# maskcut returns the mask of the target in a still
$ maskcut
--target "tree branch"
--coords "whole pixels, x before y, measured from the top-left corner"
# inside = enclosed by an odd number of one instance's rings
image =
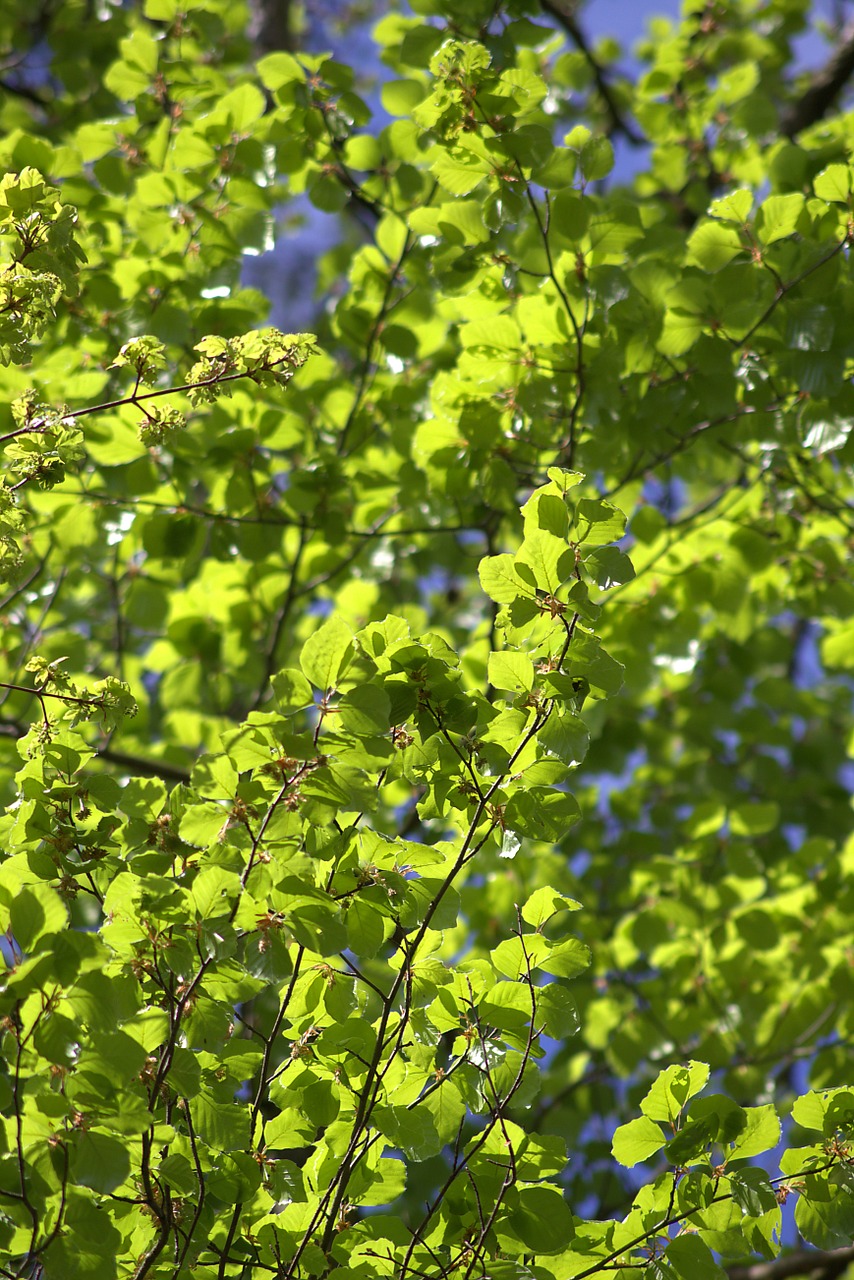
[[[140,775],[158,777],[165,780],[183,783],[188,783],[190,778],[190,769],[160,760],[155,760],[137,756],[108,747],[98,749],[96,757],[127,768]]]
[[[625,118],[621,109],[615,99],[602,67],[597,60],[589,43],[575,16],[577,7],[573,0],[540,0],[543,11],[553,17],[567,33],[572,41],[588,63],[598,92],[604,102],[611,124],[610,132],[622,134],[632,146],[641,146],[646,144],[646,139],[634,130],[632,126]]]
[[[854,1247],[850,1246],[830,1251],[799,1250],[772,1260],[745,1266],[733,1266],[726,1269],[729,1280],[782,1280],[794,1276],[811,1276],[818,1280],[829,1280],[842,1274],[854,1259]]]
[[[292,52],[297,47],[291,25],[290,0],[251,0],[250,6],[251,20],[249,33],[260,52],[265,53],[284,51]]]
[[[189,782],[191,769],[163,761],[138,756],[106,746],[97,749],[95,758],[108,761],[132,770],[138,775],[158,777],[164,780],[185,783]],[[0,720],[0,738],[7,737],[21,738],[26,734],[30,726],[22,722],[11,720]]]
[[[32,88],[24,84],[14,84],[7,80],[0,79],[0,91],[23,99],[45,110],[52,105],[51,100]]]
[[[854,71],[854,18],[844,26],[832,54],[824,66],[814,73],[804,93],[785,111],[781,120],[781,131],[784,136],[791,138],[824,117],[831,108]]]

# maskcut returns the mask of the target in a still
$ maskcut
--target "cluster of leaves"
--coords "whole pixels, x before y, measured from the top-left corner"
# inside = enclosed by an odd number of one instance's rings
[[[21,362],[29,355],[31,341],[40,336],[55,316],[56,306],[63,292],[75,287],[81,253],[72,234],[77,210],[61,201],[59,190],[46,182],[42,175],[32,168],[26,167],[18,174],[6,174],[0,181],[0,242],[2,249],[0,264],[0,363]]]
[[[143,415],[138,427],[139,443],[151,449],[166,445],[187,425],[186,413],[172,403],[165,406],[151,405],[152,399],[186,393],[190,406],[216,402],[235,380],[248,379],[260,386],[284,386],[314,351],[314,335],[285,335],[274,329],[264,329],[229,340],[216,336],[207,337],[194,347],[200,356],[190,370],[187,384],[142,392],[139,388],[154,382],[156,371],[165,367],[165,348],[159,340],[147,334],[125,343],[110,368],[131,368],[137,376],[131,393],[123,398],[72,412],[65,408],[58,411],[36,402],[37,394],[32,387],[10,405],[15,428],[0,439],[12,484],[4,487],[7,518],[3,531],[4,555],[0,562],[0,581],[13,581],[22,563],[20,536],[25,526],[21,514],[14,511],[14,493],[32,481],[41,489],[51,489],[65,479],[67,466],[83,461],[86,456],[82,430],[76,419],[126,406],[139,409]]]
[[[19,1180],[8,1250],[44,1261],[48,1274],[82,1264],[78,1231],[58,1230],[50,1207],[60,1197],[73,1221],[80,1199],[91,1270],[101,1272],[107,1256],[141,1258],[140,1270],[152,1269],[174,1232],[180,1266],[220,1266],[227,1256],[262,1270],[319,1273],[380,1257],[392,1269],[441,1264],[444,1270],[516,1236],[523,1252],[542,1246],[541,1214],[551,1223],[545,1251],[556,1252],[572,1238],[572,1216],[550,1180],[567,1162],[563,1143],[527,1134],[504,1115],[512,1100],[532,1095],[543,1035],[560,1040],[578,1028],[573,1001],[564,984],[538,985],[542,973],[569,979],[588,966],[588,950],[574,938],[545,932],[555,915],[579,905],[549,887],[536,890],[521,908],[516,932],[483,957],[454,965],[442,946],[446,932],[461,929],[459,886],[470,863],[514,854],[525,837],[557,839],[579,814],[565,783],[586,731],[575,711],[582,671],[593,681],[608,662],[568,599],[583,583],[573,542],[538,528],[519,550],[518,571],[551,589],[521,628],[528,641],[490,656],[492,679],[519,691],[507,704],[461,687],[458,657],[439,634],[413,637],[404,618],[389,617],[354,634],[335,616],[305,641],[298,668],[274,676],[276,706],[221,734],[222,752],[203,756],[168,798],[163,783],[89,775],[85,737],[56,726],[16,776],[21,800],[4,824],[3,900],[19,957],[2,999],[14,1061],[8,1085],[20,1128],[8,1172]],[[418,1230],[388,1233],[389,1218],[360,1218],[362,1206],[389,1204],[405,1187],[405,1163],[439,1158],[448,1143],[456,1150],[446,1184]],[[446,839],[427,845],[364,827],[362,819],[415,789],[422,821],[441,821]],[[559,473],[528,503],[534,523],[569,522]],[[65,901],[83,893],[104,920],[97,934],[68,934]],[[534,548],[558,543],[570,567],[564,589]],[[262,994],[276,994],[274,1009],[251,1008]],[[476,1203],[494,1205],[487,1223],[476,1218]],[[56,676],[33,662],[39,685]],[[481,1121],[465,1140],[467,1117]]]
[[[10,406],[0,487],[0,789],[0,910],[8,968],[0,997],[0,1273],[12,1277],[401,1277],[567,1280],[611,1271],[663,1280],[719,1277],[730,1262],[778,1254],[790,1195],[801,1239],[827,1250],[854,1240],[850,787],[852,634],[852,175],[847,118],[837,114],[782,140],[774,127],[807,1],[769,0],[759,29],[752,4],[690,5],[677,28],[659,24],[637,84],[608,76],[614,48],[570,50],[534,0],[426,0],[377,24],[389,124],[376,125],[353,70],[327,56],[278,51],[252,63],[244,6],[223,0],[147,0],[85,17],[85,0],[67,0],[32,29],[34,55],[50,51],[49,85],[0,83],[3,396]],[[242,282],[244,261],[272,247],[276,206],[304,196],[320,211],[358,210],[363,230],[324,255],[317,337],[262,327],[268,301]],[[631,184],[609,186],[614,140],[643,133],[649,161]],[[0,14],[0,44],[28,28],[22,1]]]

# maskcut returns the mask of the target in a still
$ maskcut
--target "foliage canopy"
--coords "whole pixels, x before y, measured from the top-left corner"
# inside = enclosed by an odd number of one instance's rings
[[[783,1236],[831,1251],[854,1240],[851,764],[854,595],[850,572],[854,446],[851,115],[813,101],[792,70],[792,41],[811,16],[807,0],[687,4],[681,25],[656,24],[635,80],[619,77],[613,41],[591,51],[569,6],[525,0],[420,0],[375,28],[387,74],[378,117],[350,67],[328,56],[280,50],[255,58],[242,3],[210,0],[27,6],[9,1],[0,15],[0,44],[24,57],[0,76],[0,381],[3,391],[0,906],[8,963],[0,997],[0,1276],[111,1280],[129,1277],[565,1280],[602,1274],[710,1280],[747,1259],[775,1259]],[[356,209],[361,221],[321,262],[317,335],[265,327],[269,300],[241,282],[244,258],[270,250],[281,205],[301,197],[328,214]],[[636,177],[614,181],[612,140],[645,145]]]

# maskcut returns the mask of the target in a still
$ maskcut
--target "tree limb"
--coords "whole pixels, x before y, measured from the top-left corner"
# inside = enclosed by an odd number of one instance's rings
[[[781,131],[784,136],[791,138],[824,117],[833,105],[854,71],[854,19],[850,19],[843,29],[833,53],[824,66],[814,73],[806,89],[796,102],[792,103],[782,116]]]
[[[591,47],[575,16],[577,5],[573,0],[540,0],[542,9],[556,20],[567,33],[590,67],[596,88],[604,103],[611,123],[611,133],[621,133],[632,146],[641,146],[646,144],[646,139],[635,131],[631,124],[625,118],[621,109],[615,99],[602,67],[596,59]]]
[[[769,1261],[743,1266],[733,1266],[726,1269],[729,1280],[783,1280],[795,1276],[808,1276],[818,1280],[829,1280],[842,1275],[854,1258],[854,1245],[830,1251],[798,1250]]]
[[[130,769],[136,773],[146,776],[158,777],[163,780],[185,783],[190,781],[190,770],[181,766],[169,763],[162,760],[154,760],[138,756],[117,750],[110,747],[105,747],[98,750],[96,757]]]
[[[251,16],[250,35],[260,52],[293,51],[296,46],[290,20],[290,0],[251,0],[250,7]]]
[[[159,777],[164,780],[186,783],[190,780],[190,769],[169,762],[137,756],[106,746],[97,749],[95,758],[108,761],[132,770],[137,774],[145,776]],[[29,727],[26,723],[10,720],[0,720],[0,737],[24,737]]]
[[[7,80],[0,79],[0,91],[23,99],[43,109],[47,109],[51,105],[51,100],[40,93],[35,89],[23,84],[14,84]]]

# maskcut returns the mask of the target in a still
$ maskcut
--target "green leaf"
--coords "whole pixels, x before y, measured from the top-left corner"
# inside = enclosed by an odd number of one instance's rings
[[[67,909],[58,894],[46,885],[35,883],[18,890],[11,902],[9,909],[10,928],[20,948],[25,951],[34,951],[41,939],[64,928],[67,922]]]
[[[715,1260],[707,1244],[695,1233],[683,1231],[667,1245],[665,1256],[672,1266],[676,1274],[690,1280],[725,1280],[726,1273]]]
[[[650,1158],[664,1146],[666,1140],[659,1126],[646,1116],[642,1116],[618,1127],[613,1137],[611,1150],[614,1157],[618,1162],[626,1167],[633,1167],[640,1162]]]
[[[390,116],[409,116],[412,110],[422,102],[425,96],[425,89],[420,81],[412,79],[389,81],[382,85],[381,98],[383,108]]]
[[[746,1123],[744,1129],[731,1145],[731,1154],[733,1158],[743,1159],[758,1155],[777,1146],[781,1136],[781,1124],[774,1105],[770,1103],[745,1109]]]
[[[488,659],[488,676],[490,684],[498,688],[517,692],[531,691],[534,683],[534,673],[530,659],[523,654],[507,650],[500,652],[490,652]]]
[[[467,195],[476,188],[491,170],[489,159],[467,146],[454,146],[442,151],[431,167],[433,174],[447,192],[452,195]]]
[[[545,530],[540,529],[526,536],[516,556],[516,573],[524,573],[522,566],[530,566],[537,587],[542,591],[554,594],[568,574],[564,567],[567,548],[566,542]]]
[[[821,1184],[816,1180],[811,1180],[811,1193],[800,1196],[795,1207],[795,1224],[805,1240],[818,1249],[831,1250],[849,1246],[854,1230],[854,1210],[851,1199],[850,1188],[833,1188],[827,1183]]]
[[[558,1254],[569,1244],[574,1234],[573,1216],[561,1193],[555,1188],[541,1186],[522,1188],[518,1194],[518,1202],[510,1208],[507,1217],[507,1224],[529,1250],[544,1255]]]
[[[843,1089],[833,1089],[819,1092],[812,1091],[794,1101],[792,1108],[792,1118],[805,1129],[817,1130],[829,1137],[833,1136],[839,1124],[840,1117],[847,1115],[854,1107],[851,1091]]]
[[[677,1134],[667,1144],[665,1151],[669,1162],[678,1167],[685,1167],[698,1162],[703,1164],[708,1160],[710,1144],[716,1136],[718,1127],[716,1117],[708,1115],[698,1118],[693,1116],[681,1126]]]
[[[342,619],[333,614],[309,638],[302,647],[299,660],[304,675],[317,688],[324,691],[336,688],[339,679],[349,664],[352,654],[352,634]]]
[[[836,163],[828,166],[817,174],[813,182],[813,186],[816,196],[827,201],[849,204],[852,187],[850,166]]]
[[[437,1089],[425,1095],[419,1105],[428,1113],[440,1141],[443,1145],[457,1139],[465,1114],[465,1105],[452,1081],[441,1082]]]
[[[410,1160],[421,1161],[438,1154],[441,1149],[442,1143],[432,1118],[423,1108],[401,1107],[383,1107],[376,1110],[374,1114],[378,1130],[390,1141],[392,1145],[402,1151]]]
[[[606,177],[614,167],[614,154],[612,145],[607,138],[600,136],[593,136],[580,149],[580,166],[583,177],[587,181],[595,181]]]
[[[79,1134],[74,1143],[73,1171],[76,1182],[102,1194],[110,1194],[125,1182],[130,1172],[130,1156],[125,1144],[114,1137],[91,1128]]]
[[[790,193],[785,195],[769,196],[761,206],[761,224],[758,229],[758,235],[761,242],[766,245],[777,242],[794,234],[799,220],[805,207],[805,199],[801,193]]]
[[[366,735],[388,732],[390,716],[390,703],[388,695],[382,688],[376,685],[361,685],[351,690],[342,697],[337,704],[337,710],[340,722],[346,731],[359,735]]]
[[[291,83],[302,83],[305,78],[305,74],[298,60],[289,53],[281,52],[274,52],[258,60],[256,66],[258,74],[263,84],[273,92]]]
[[[65,1230],[51,1246],[49,1253],[48,1274],[52,1280],[53,1276],[72,1275],[80,1276],[82,1280],[108,1280],[116,1275],[115,1260],[122,1248],[122,1236],[107,1216],[90,1195],[80,1189],[73,1189],[68,1193],[65,1217]]]
[[[278,672],[270,679],[277,705],[282,712],[287,713],[304,709],[312,704],[311,685],[302,673],[291,669]]]
[[[244,83],[224,94],[219,99],[216,112],[217,116],[226,116],[232,129],[239,133],[247,129],[263,114],[265,107],[264,95],[254,84]]]
[[[572,978],[589,967],[591,962],[591,953],[586,944],[575,938],[567,938],[559,942],[549,946],[547,953],[541,961],[542,968],[550,973],[563,978]]]
[[[691,1120],[703,1120],[712,1116],[714,1123],[713,1137],[721,1144],[734,1140],[746,1127],[746,1116],[744,1110],[731,1099],[722,1094],[706,1094],[701,1098],[696,1098],[691,1102],[690,1113]]]
[[[385,929],[381,913],[369,903],[355,897],[348,907],[346,919],[348,946],[356,955],[371,957],[375,955],[383,944]]]
[[[775,829],[779,823],[779,805],[773,803],[757,803],[741,805],[729,814],[730,827],[734,835],[754,836],[764,834]]]
[[[628,556],[614,547],[607,546],[599,548],[586,556],[584,562],[586,570],[592,575],[600,589],[607,590],[616,585],[622,585],[632,580],[635,576],[635,570]]]
[[[522,918],[528,923],[538,929],[560,912],[567,910],[573,911],[582,909],[580,903],[547,886],[543,886],[532,894],[527,900],[522,908]]]
[[[753,193],[747,188],[740,188],[719,199],[712,201],[709,210],[710,216],[726,221],[744,223],[749,215],[753,202]]]
[[[586,725],[579,717],[554,710],[539,733],[539,741],[547,752],[554,755],[570,768],[579,765],[586,755],[589,744],[589,733]]]
[[[730,1188],[735,1201],[745,1213],[757,1217],[776,1208],[777,1204],[776,1194],[766,1174],[760,1169],[746,1168],[730,1174]]]
[[[230,1102],[219,1101],[209,1089],[203,1087],[194,1099],[192,1108],[193,1120],[199,1134],[210,1147],[224,1151],[241,1151],[246,1149],[248,1133],[248,1114],[245,1109]]]
[[[642,1112],[651,1119],[665,1123],[674,1123],[689,1099],[702,1091],[708,1081],[710,1070],[708,1064],[690,1061],[686,1066],[674,1065],[661,1072],[640,1104]]]
[[[520,597],[534,599],[536,592],[530,583],[521,578],[517,570],[514,557],[507,554],[488,557],[481,561],[478,570],[481,586],[483,590],[490,598],[498,603],[510,604]]]
[[[506,826],[518,834],[536,839],[556,840],[563,837],[581,816],[578,804],[573,795],[546,790],[540,787],[531,787],[527,792],[516,791],[506,805],[504,816]]]
[[[718,272],[745,250],[739,231],[733,226],[717,222],[700,223],[688,239],[689,261],[709,272]],[[698,323],[695,316],[694,323]]]
[[[563,987],[557,984],[551,984],[541,990],[537,1000],[537,1018],[543,1020],[546,1033],[554,1039],[561,1040],[578,1032],[581,1028],[581,1021],[578,1008],[571,994]]]
[[[241,885],[237,875],[222,868],[212,867],[200,874],[194,882],[192,892],[193,899],[200,917],[216,917],[227,914],[233,901],[239,896]]]
[[[625,516],[618,508],[607,502],[590,499],[580,499],[576,509],[576,527],[574,535],[577,542],[593,546],[600,546],[619,540],[625,532],[626,522]]]

